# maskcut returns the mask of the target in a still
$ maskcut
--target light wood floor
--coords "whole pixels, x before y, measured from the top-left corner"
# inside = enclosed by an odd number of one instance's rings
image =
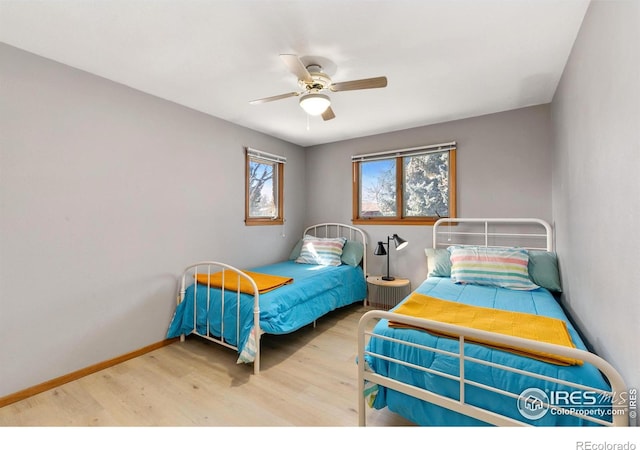
[[[189,338],[183,343],[176,343],[0,409],[0,426],[20,427],[25,426],[129,426],[143,427],[156,426],[168,427],[195,426],[305,426],[350,427],[357,426],[357,397],[356,334],[358,318],[367,310],[361,305],[352,305],[333,312],[318,320],[316,327],[308,326],[289,335],[263,337],[261,371],[259,375],[253,375],[252,365],[236,364],[236,352],[196,338]],[[413,424],[386,410],[367,410],[367,426],[407,426]]]

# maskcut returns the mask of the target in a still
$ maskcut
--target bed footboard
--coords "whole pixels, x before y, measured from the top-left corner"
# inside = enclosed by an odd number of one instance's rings
[[[220,301],[219,308],[214,309],[212,305],[211,290],[211,274],[221,273],[221,285],[225,286],[227,280],[235,279],[236,290],[230,290],[223,287],[221,291],[221,298],[226,298],[227,294],[235,295],[235,310],[236,323],[235,342],[240,342],[240,325],[239,321],[241,300],[241,278],[250,284],[253,297],[253,323],[252,332],[255,345],[251,346],[255,349],[255,355],[253,360],[254,374],[258,374],[260,370],[260,338],[262,334],[260,326],[259,290],[254,280],[240,269],[224,263],[213,261],[203,261],[189,266],[184,270],[180,283],[180,290],[177,301],[179,305],[185,298],[186,291],[189,286],[194,285],[194,298],[198,298],[198,286],[206,292],[206,303],[205,310],[208,315],[217,314],[221,325],[220,336],[210,333],[209,320],[206,320],[206,332],[199,332],[197,328],[197,302],[194,300],[194,324],[191,333],[239,352],[238,346],[229,342],[225,337],[225,321],[221,319],[225,316],[225,307],[228,301]],[[204,276],[207,281],[203,283],[194,281],[200,276]],[[179,338],[184,341],[184,334]]]
[[[592,353],[582,350],[468,328],[425,319],[416,318],[385,311],[373,310],[364,314],[360,320],[358,330],[358,404],[359,426],[366,426],[366,390],[372,385],[383,386],[402,393],[490,424],[501,426],[530,426],[531,422],[523,421],[469,404],[465,400],[466,387],[480,388],[517,400],[520,395],[476,382],[465,378],[465,365],[470,362],[489,366],[494,370],[506,371],[566,386],[568,390],[577,389],[593,389],[592,387],[579,384],[485,361],[465,355],[465,342],[469,340],[490,341],[515,347],[534,350],[576,359],[593,365],[598,368],[607,379],[611,387],[610,391],[598,391],[597,395],[611,398],[611,422],[583,414],[573,408],[564,408],[536,399],[539,407],[553,409],[557,414],[572,415],[588,421],[607,426],[629,426],[628,401],[625,384],[621,376],[607,361]],[[378,358],[416,370],[454,380],[459,387],[458,400],[378,374],[371,370],[366,362],[368,358]],[[393,341],[394,345],[400,343],[431,352],[444,353],[456,359],[459,367],[459,375],[453,375],[395,358],[391,355],[382,355],[369,351],[367,345],[371,338]],[[399,341],[395,338],[375,333],[374,326],[380,318],[457,337],[458,343],[457,352],[449,352],[419,344]]]

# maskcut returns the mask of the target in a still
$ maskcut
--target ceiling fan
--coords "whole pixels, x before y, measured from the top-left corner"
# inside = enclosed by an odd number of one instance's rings
[[[387,86],[387,80],[385,76],[363,79],[334,83],[328,75],[324,73],[321,65],[315,64],[305,65],[297,55],[291,54],[280,54],[281,58],[290,71],[298,78],[298,83],[302,90],[259,99],[251,101],[250,104],[259,104],[291,97],[300,96],[299,104],[309,115],[321,115],[324,121],[334,119],[336,114],[332,111],[330,97],[323,92],[329,91],[336,92],[376,88],[382,88]]]

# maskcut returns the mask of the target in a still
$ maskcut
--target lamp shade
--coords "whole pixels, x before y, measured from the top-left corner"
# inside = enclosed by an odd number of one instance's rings
[[[393,241],[394,239],[395,246],[397,250],[401,250],[402,249],[408,245],[408,242],[405,240],[401,238],[396,234],[395,233],[392,237]]]
[[[384,247],[384,243],[381,241],[379,241],[376,248],[374,252],[374,255],[378,256],[382,256],[387,254],[387,253]]]
[[[300,105],[307,114],[315,116],[322,114],[330,105],[330,100],[328,96],[323,94],[311,93],[312,94],[307,94],[301,97],[299,101]]]

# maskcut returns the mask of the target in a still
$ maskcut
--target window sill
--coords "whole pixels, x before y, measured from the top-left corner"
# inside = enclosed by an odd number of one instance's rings
[[[433,225],[440,218],[406,218],[402,219],[392,218],[377,218],[368,218],[364,219],[362,218],[352,219],[352,224],[365,225]]]
[[[248,226],[258,226],[279,225],[283,225],[285,220],[281,219],[274,219],[268,218],[266,219],[245,219],[245,225]]]

